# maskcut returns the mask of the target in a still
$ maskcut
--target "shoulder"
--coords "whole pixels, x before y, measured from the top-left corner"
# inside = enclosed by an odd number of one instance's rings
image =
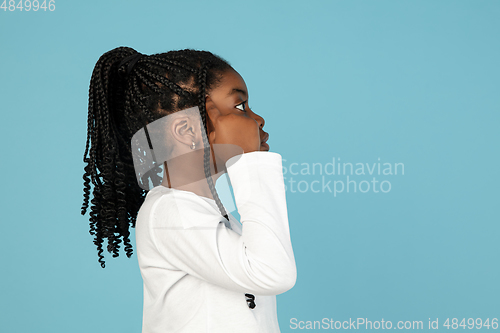
[[[158,227],[180,228],[185,229],[200,226],[212,226],[216,227],[222,218],[216,208],[206,200],[191,192],[173,189],[170,189],[162,186],[153,188],[149,193],[145,201],[154,202],[151,206],[151,227]]]

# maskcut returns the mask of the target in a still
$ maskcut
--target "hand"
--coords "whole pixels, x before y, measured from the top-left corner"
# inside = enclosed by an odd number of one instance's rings
[[[213,126],[213,130],[209,134],[209,142],[216,145],[214,149],[216,156],[220,157],[225,162],[231,157],[243,153],[247,153],[260,150],[261,142],[259,132],[259,125],[254,119],[249,117],[244,114],[233,113],[223,114],[217,109],[213,103],[207,102],[207,112]],[[233,147],[228,145],[234,145]]]

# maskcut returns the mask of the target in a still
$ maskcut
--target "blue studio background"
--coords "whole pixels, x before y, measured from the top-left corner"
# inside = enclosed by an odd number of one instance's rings
[[[474,320],[474,331],[487,319],[490,327],[481,326],[480,331],[496,331],[493,318],[500,318],[499,192],[500,58],[500,1],[491,1],[221,1],[55,1],[55,11],[35,11],[0,9],[0,85],[2,120],[1,252],[0,299],[0,332],[140,332],[142,323],[142,282],[135,254],[128,260],[122,249],[117,260],[106,252],[106,269],[100,267],[86,216],[81,216],[83,160],[86,136],[88,89],[93,67],[101,54],[118,46],[129,46],[148,54],[183,48],[207,49],[226,58],[248,83],[251,109],[265,118],[271,150],[283,156],[291,234],[299,276],[294,288],[278,297],[278,314],[282,332],[306,329],[309,321],[334,322],[365,320],[407,325],[420,320],[426,332],[430,321],[438,321],[438,330],[446,330],[445,321],[450,317],[450,330],[467,328],[452,325],[452,318]]]

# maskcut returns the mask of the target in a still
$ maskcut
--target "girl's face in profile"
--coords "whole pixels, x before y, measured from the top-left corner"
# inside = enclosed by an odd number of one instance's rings
[[[254,113],[250,108],[248,103],[249,97],[248,90],[244,80],[236,71],[231,69],[223,73],[222,79],[217,87],[211,90],[209,94],[212,102],[222,115],[227,115],[231,113],[245,116],[254,119],[259,126],[259,131],[261,143],[260,151],[269,151],[269,147],[266,142],[269,136],[268,133],[262,130],[265,123],[264,119],[260,116]],[[207,127],[209,133],[215,129],[209,115]]]

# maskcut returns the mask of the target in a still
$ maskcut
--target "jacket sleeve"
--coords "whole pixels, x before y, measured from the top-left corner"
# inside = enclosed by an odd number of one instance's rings
[[[169,269],[174,268],[211,283],[233,291],[249,292],[259,295],[276,295],[291,289],[296,281],[296,266],[290,238],[281,155],[271,152],[256,151],[236,156],[228,160],[226,164],[242,226],[241,235],[225,227],[222,216],[213,213],[204,215],[203,199],[195,202],[180,201],[163,205],[153,221],[150,232],[157,249],[165,261],[169,263]],[[168,214],[168,222],[161,219],[163,208]],[[185,221],[186,218],[198,219],[196,226],[192,227],[192,221]],[[172,221],[184,221],[190,226],[186,228],[186,223],[176,224]],[[192,198],[196,199],[194,192]]]

